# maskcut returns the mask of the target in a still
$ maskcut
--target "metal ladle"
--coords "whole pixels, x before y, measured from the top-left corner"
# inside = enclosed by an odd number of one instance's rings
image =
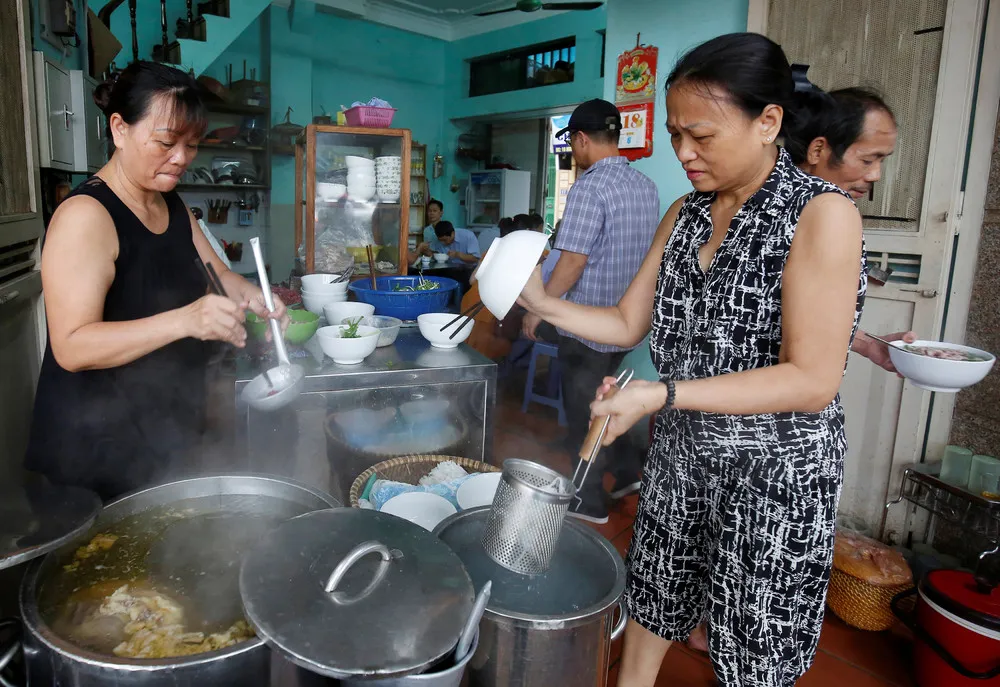
[[[295,400],[300,393],[304,383],[305,372],[302,366],[290,363],[280,323],[275,319],[269,318],[271,333],[278,359],[279,365],[254,378],[243,390],[241,398],[254,409],[267,412],[279,409]],[[270,312],[274,312],[274,304],[260,247],[259,237],[250,238],[250,244],[253,251],[266,307]]]

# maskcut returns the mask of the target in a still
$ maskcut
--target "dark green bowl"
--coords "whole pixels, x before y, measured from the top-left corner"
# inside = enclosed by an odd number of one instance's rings
[[[311,339],[315,334],[319,326],[319,316],[306,310],[290,309],[288,313],[291,321],[285,333],[286,342],[297,345],[302,345]],[[246,315],[246,328],[249,335],[255,338],[263,339],[269,326],[267,321],[248,311]]]

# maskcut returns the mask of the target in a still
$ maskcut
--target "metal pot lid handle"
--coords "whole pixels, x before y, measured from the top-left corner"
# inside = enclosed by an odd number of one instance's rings
[[[340,605],[349,605],[365,598],[372,593],[375,589],[385,578],[392,560],[402,558],[403,554],[397,549],[390,550],[387,546],[377,541],[367,541],[356,546],[337,566],[331,574],[324,588],[334,602]],[[344,576],[360,559],[372,553],[378,553],[382,560],[368,586],[358,594],[353,596],[348,596],[343,592],[336,591]]]

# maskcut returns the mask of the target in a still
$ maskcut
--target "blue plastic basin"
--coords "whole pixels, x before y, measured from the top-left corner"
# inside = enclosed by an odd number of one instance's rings
[[[395,287],[416,286],[419,282],[419,276],[384,276],[376,278],[377,289],[372,290],[370,280],[366,279],[356,281],[348,288],[354,293],[357,300],[375,306],[375,314],[394,317],[404,320],[414,320],[421,314],[436,312],[448,312],[454,293],[460,286],[458,282],[452,279],[441,277],[424,277],[425,281],[437,282],[440,286],[436,289],[428,291],[394,291]]]

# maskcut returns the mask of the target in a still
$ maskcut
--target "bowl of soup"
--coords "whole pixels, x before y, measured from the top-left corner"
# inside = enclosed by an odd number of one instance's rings
[[[919,387],[932,391],[946,393],[953,393],[978,383],[989,373],[995,363],[995,355],[979,349],[951,343],[919,340],[912,343],[896,341],[889,347],[889,354],[892,362],[900,374]]]

